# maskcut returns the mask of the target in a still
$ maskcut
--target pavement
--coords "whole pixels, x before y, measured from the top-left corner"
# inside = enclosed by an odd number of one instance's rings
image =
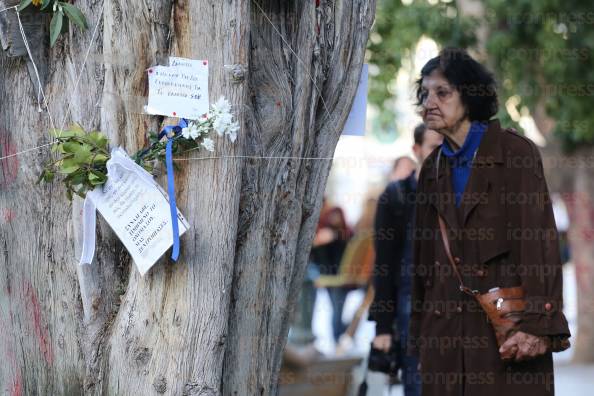
[[[594,365],[583,365],[559,364],[555,366],[555,396],[591,396],[594,392]],[[370,373],[368,376],[368,391],[367,396],[404,396],[402,386],[398,385],[392,387],[391,392],[388,392],[388,388],[386,384],[386,376],[378,373]],[[360,378],[360,374],[354,375]],[[356,393],[351,393],[351,395],[356,395]]]

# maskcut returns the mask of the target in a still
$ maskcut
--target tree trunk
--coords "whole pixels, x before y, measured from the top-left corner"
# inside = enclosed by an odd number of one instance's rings
[[[570,223],[569,238],[572,260],[575,266],[577,283],[578,325],[576,341],[573,347],[574,351],[573,360],[580,363],[594,363],[594,312],[592,308],[594,300],[594,206],[592,200],[594,196],[594,181],[591,174],[592,151],[585,149],[575,154],[572,158],[578,166],[572,166],[574,174],[574,190],[567,200],[570,217]]]
[[[104,221],[98,221],[97,252],[92,266],[77,267],[80,244],[80,200],[70,206],[60,185],[35,185],[42,164],[50,157],[48,147],[3,160],[0,185],[0,353],[4,361],[0,368],[0,390],[12,395],[37,394],[110,394],[263,395],[274,394],[291,311],[301,283],[331,162],[296,157],[331,157],[356,90],[376,0],[295,1],[123,0],[76,2],[88,18],[90,29],[82,33],[73,27],[48,54],[48,73],[45,88],[54,125],[61,127],[64,120],[106,132],[113,143],[132,153],[145,145],[148,130],[159,131],[163,118],[140,114],[147,91],[146,67],[164,62],[169,55],[209,60],[211,102],[222,95],[230,99],[242,127],[236,144],[217,141],[217,156],[269,156],[277,159],[226,158],[179,162],[182,169],[175,174],[179,207],[193,227],[182,238],[182,255],[177,265],[164,258],[142,279],[125,250]],[[49,142],[47,131],[51,126],[47,112],[38,113],[33,89],[26,70],[24,58],[12,59],[0,56],[0,150],[2,156]],[[99,21],[99,29],[83,69],[94,26]],[[81,69],[80,85],[74,89]]]
[[[543,159],[549,190],[561,193],[568,209],[570,220],[570,227],[568,231],[568,238],[571,254],[571,260],[575,267],[577,291],[577,328],[573,349],[573,361],[577,363],[594,363],[594,311],[592,307],[594,300],[594,207],[592,199],[594,195],[594,183],[591,176],[592,160],[592,149],[586,148],[570,153],[564,152],[561,142],[553,134],[555,126],[555,120],[550,118],[546,113],[543,99],[532,110],[533,117],[538,128],[547,140],[547,145],[542,151]]]

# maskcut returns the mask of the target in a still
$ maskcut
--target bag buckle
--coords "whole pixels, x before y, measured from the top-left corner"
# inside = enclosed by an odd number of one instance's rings
[[[504,301],[504,299],[500,297],[496,301],[496,308],[497,310],[501,310],[502,306],[502,304]]]

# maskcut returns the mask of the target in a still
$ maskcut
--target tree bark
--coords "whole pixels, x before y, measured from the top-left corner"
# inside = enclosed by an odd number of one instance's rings
[[[546,114],[544,100],[540,100],[532,111],[535,122],[538,128],[547,140],[547,145],[542,151],[546,177],[550,191],[560,192],[568,209],[570,220],[570,227],[568,231],[568,240],[570,249],[571,259],[575,267],[577,291],[577,331],[574,335],[573,356],[573,361],[577,363],[594,363],[594,311],[592,307],[594,300],[594,289],[592,285],[594,280],[594,207],[592,199],[594,195],[594,185],[591,175],[593,150],[589,148],[583,148],[570,153],[565,152],[559,139],[554,136],[555,121]]]
[[[210,101],[222,95],[230,99],[242,127],[236,144],[217,140],[217,156],[276,157],[272,159],[231,158],[182,161],[176,175],[177,204],[193,227],[182,238],[182,255],[177,265],[164,258],[142,279],[122,246],[104,221],[98,221],[98,249],[92,266],[77,267],[80,244],[80,200],[70,206],[60,185],[35,185],[35,181],[50,152],[47,148],[2,160],[0,191],[0,353],[5,363],[0,366],[0,390],[10,394],[136,394],[237,395],[274,394],[290,316],[304,271],[331,162],[297,158],[332,156],[356,90],[376,0],[295,1],[121,0],[76,2],[88,18],[90,27],[85,33],[73,27],[48,54],[48,74],[45,89],[54,125],[61,127],[64,120],[108,133],[113,146],[121,145],[131,154],[146,144],[147,131],[159,131],[164,119],[140,113],[147,93],[146,68],[165,61],[169,55],[208,60]],[[52,127],[47,112],[39,113],[23,58],[13,59],[0,54],[0,151],[5,155],[49,142],[47,130]],[[96,22],[100,30],[90,44]],[[82,64],[92,43],[86,66]]]
[[[577,289],[578,316],[576,340],[573,346],[574,352],[573,361],[580,363],[594,363],[594,311],[591,306],[594,301],[594,205],[592,201],[594,194],[594,182],[591,177],[592,157],[592,150],[584,149],[579,151],[571,158],[576,166],[572,166],[574,184],[572,194],[568,195],[566,201],[570,217],[570,223],[569,238],[572,260],[575,266]]]

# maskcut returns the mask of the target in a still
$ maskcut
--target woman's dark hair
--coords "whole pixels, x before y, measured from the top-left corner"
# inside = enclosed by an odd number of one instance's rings
[[[422,67],[420,79],[416,81],[416,91],[417,105],[421,106],[423,101],[422,80],[436,70],[440,71],[447,80],[460,94],[462,102],[466,108],[470,121],[487,121],[498,112],[498,102],[495,79],[492,74],[482,65],[475,60],[463,49],[447,48],[442,50],[438,56],[431,59]]]

